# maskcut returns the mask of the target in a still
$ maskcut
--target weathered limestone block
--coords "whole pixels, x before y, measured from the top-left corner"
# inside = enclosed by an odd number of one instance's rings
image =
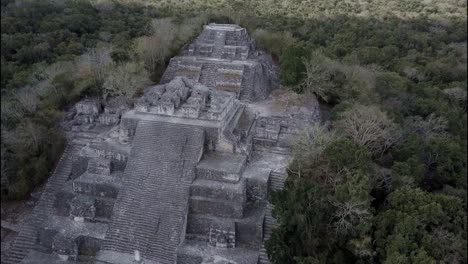
[[[95,200],[94,198],[86,196],[79,195],[77,196],[71,200],[70,207],[70,216],[74,218],[75,221],[80,222],[84,222],[85,219],[94,219],[96,213]]]
[[[63,260],[77,260],[78,254],[78,246],[73,237],[68,237],[60,233],[58,233],[54,238],[52,244],[52,248],[55,253]]]
[[[247,179],[247,200],[250,201],[264,201],[267,199],[268,191],[268,181],[264,179],[260,178],[251,178]]]
[[[262,243],[263,237],[263,217],[259,217],[250,221],[240,221],[236,223],[236,230],[237,234],[236,239],[237,244],[241,244],[253,248],[259,249]]]
[[[122,144],[128,144],[131,139],[132,135],[133,135],[132,130],[128,129],[125,129],[121,127],[118,132],[118,141]]]
[[[88,162],[90,158],[85,156],[76,155],[72,157],[72,166],[70,179],[76,179],[86,171],[88,167]]]
[[[87,256],[95,256],[100,249],[103,241],[104,240],[93,237],[85,236],[80,236],[76,238],[76,242],[78,246],[78,250],[80,255]]]
[[[236,152],[236,147],[235,142],[232,141],[227,139],[224,137],[223,137],[217,142],[216,146],[216,150],[217,152],[234,153]],[[234,174],[233,180],[238,180],[238,179]]]
[[[175,110],[175,106],[174,103],[170,102],[159,102],[154,108],[156,114],[173,115]]]
[[[75,117],[75,122],[76,120],[77,124],[83,125],[84,124],[90,124],[95,122],[96,120],[96,115],[90,114],[82,114],[84,115],[79,115]]]
[[[200,197],[190,197],[190,209],[193,213],[197,213],[223,217],[242,218],[244,210],[244,203],[238,203]]]
[[[117,96],[119,97],[113,97],[104,102],[104,113],[109,114],[115,114],[119,115],[125,111],[129,109],[129,106],[126,98],[122,96]]]
[[[87,169],[89,173],[105,175],[110,175],[112,171],[112,166],[111,160],[102,158],[94,158],[89,160]]]
[[[102,182],[101,183],[102,179],[94,179],[88,175],[84,175],[87,177],[81,177],[74,180],[73,185],[73,191],[77,193],[85,194],[100,197],[116,198],[119,190],[119,186],[111,182],[112,178],[103,176],[107,178],[110,178],[108,182]]]
[[[122,138],[127,137],[130,139],[132,138],[136,130],[137,125],[139,120],[138,119],[130,118],[122,118],[120,123],[119,126],[119,133],[122,133]]]
[[[192,184],[190,188],[190,192],[192,196],[200,196],[209,198],[213,198],[223,200],[227,200],[242,203],[246,201],[246,181],[243,177],[240,182],[235,184],[229,184],[227,183],[202,180],[199,179]]]
[[[218,218],[205,215],[195,214],[189,214],[189,217],[187,223],[186,233],[190,236],[192,236],[197,239],[205,242],[209,241],[210,230],[212,229],[227,230],[232,232],[236,232],[236,224],[234,219]]]
[[[209,244],[212,246],[223,248],[235,248],[236,244],[235,237],[236,237],[235,230],[229,230],[214,228],[210,228],[209,235]]]
[[[64,191],[60,191],[55,196],[56,198],[54,204],[54,211],[56,215],[68,217],[70,216],[71,206],[72,201],[76,196],[80,196],[82,194],[77,194],[72,192]],[[115,199],[111,198],[103,197],[96,197],[94,206],[95,208],[95,218],[105,218],[110,219],[112,215],[112,211],[115,203]]]
[[[116,150],[107,146],[103,146],[98,144],[91,144],[92,150],[97,156],[102,158],[125,162],[127,161],[128,157],[127,153],[121,152],[123,151]]]
[[[86,99],[77,103],[75,106],[77,113],[77,114],[90,115],[98,115],[101,111],[102,110],[102,106],[98,99]]]
[[[234,183],[239,181],[240,177],[240,173],[231,173],[223,171],[218,171],[207,168],[203,168],[197,167],[196,172],[198,178],[203,179],[219,181],[226,182]],[[218,148],[219,146],[220,145],[215,146]]]
[[[120,120],[120,115],[118,114],[110,114],[104,113],[106,114],[102,114],[98,116],[99,123],[106,125],[110,125],[117,124]]]
[[[198,118],[200,114],[200,105],[183,105],[180,110],[183,117],[196,118]]]
[[[115,200],[104,197],[100,198],[97,198],[95,204],[96,209],[95,218],[105,218],[110,219],[112,215],[113,211],[114,203],[115,205]]]
[[[38,231],[38,244],[43,247],[49,250],[52,250],[53,246],[54,239],[58,232],[57,230],[46,228],[40,228]]]
[[[63,190],[58,192],[55,195],[55,199],[53,207],[54,207],[55,214],[61,216],[67,216],[67,218],[70,214],[70,205],[71,201],[75,196],[74,192],[68,191]]]
[[[143,113],[151,111],[150,110],[150,104],[146,102],[138,102],[135,106],[135,110],[138,112],[143,112]]]
[[[203,258],[200,256],[195,256],[183,253],[179,253],[178,255],[177,253],[177,263],[182,264],[199,264],[203,263]]]

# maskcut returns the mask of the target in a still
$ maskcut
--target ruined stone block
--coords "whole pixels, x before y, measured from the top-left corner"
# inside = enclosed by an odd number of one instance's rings
[[[94,158],[89,160],[87,169],[89,173],[96,174],[106,175],[110,175],[112,171],[112,166],[111,160],[102,158]]]
[[[95,122],[97,116],[93,114],[80,114],[82,115],[77,115],[74,120],[78,123],[77,124],[83,125],[84,124],[90,124]]]
[[[72,167],[70,179],[76,179],[86,171],[88,167],[88,162],[90,158],[85,156],[76,155],[72,157]]]
[[[60,233],[57,233],[53,239],[52,245],[52,249],[54,253],[55,253],[64,260],[77,260],[78,254],[78,246],[74,238],[70,237],[68,237]]]
[[[75,105],[75,107],[77,114],[90,115],[97,115],[101,112],[102,108],[102,106],[98,99],[86,99],[79,102]]]
[[[251,248],[259,249],[262,243],[263,239],[263,217],[257,219],[254,221],[240,221],[236,223],[237,239],[237,243],[247,246]]]
[[[236,237],[235,230],[226,230],[214,228],[210,228],[209,235],[209,244],[212,246],[223,248],[235,248],[236,244],[235,237]]]
[[[91,197],[78,195],[70,201],[70,216],[73,217],[75,221],[80,222],[84,222],[84,219],[94,219],[96,211],[95,204],[95,199]]]
[[[240,174],[238,173],[231,173],[224,171],[220,171],[214,170],[207,168],[197,167],[196,172],[197,178],[211,180],[226,182],[233,183],[238,182],[240,179]]]
[[[118,123],[120,120],[120,115],[118,114],[100,114],[98,118],[100,124],[109,125],[118,124]]]
[[[205,214],[222,217],[242,218],[244,209],[244,203],[238,203],[200,197],[190,197],[190,211],[194,213]]]
[[[267,199],[268,193],[268,181],[261,179],[254,178],[251,178],[247,179],[247,199],[250,201],[264,201]]]
[[[38,244],[46,249],[52,251],[54,239],[58,232],[57,230],[46,228],[40,228],[38,231],[38,238],[37,236]]]
[[[78,246],[79,255],[86,256],[95,256],[100,249],[102,244],[103,240],[97,238],[85,236],[80,236],[76,238],[76,242]]]
[[[94,178],[86,174],[86,177],[81,177],[74,180],[73,185],[73,191],[77,193],[86,194],[101,197],[116,198],[119,190],[119,186],[113,182],[113,178],[105,176],[99,178],[93,179]],[[102,178],[103,177],[109,178],[104,181]]]

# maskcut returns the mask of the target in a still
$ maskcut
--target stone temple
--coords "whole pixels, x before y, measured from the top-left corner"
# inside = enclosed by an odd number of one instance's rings
[[[124,98],[101,99],[84,99],[68,112],[63,126],[70,141],[32,213],[25,222],[2,263],[41,264],[45,263],[160,264],[187,264],[216,263],[246,264],[269,263],[263,243],[270,235],[275,223],[268,200],[269,192],[283,187],[292,139],[307,125],[317,121],[319,112],[315,103],[310,109],[298,107],[274,109],[269,102],[271,92],[278,87],[277,69],[269,56],[257,49],[244,28],[235,25],[209,24],[193,43],[184,48],[180,55],[172,59],[159,85],[149,87],[131,105]]]

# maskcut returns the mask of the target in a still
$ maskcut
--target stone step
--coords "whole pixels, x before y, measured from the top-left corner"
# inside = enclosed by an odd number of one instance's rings
[[[51,214],[54,200],[54,194],[58,191],[68,178],[71,171],[71,157],[79,148],[75,145],[68,145],[65,149],[56,167],[47,181],[46,186],[36,205],[30,214],[26,219],[20,228],[20,231],[12,243],[8,252],[6,252],[5,256],[2,260],[2,263],[20,263],[23,258],[27,255],[30,250],[35,248],[37,235],[36,231],[39,227],[41,223],[45,220],[46,216]]]
[[[244,202],[234,202],[223,200],[208,198],[197,196],[190,196],[190,211],[191,213],[211,215],[221,217],[242,218],[244,213]]]
[[[234,135],[234,131],[237,126],[245,108],[245,105],[239,105],[236,110],[235,113],[225,128],[223,132],[223,134],[227,139],[231,141],[235,144],[237,145],[240,139],[240,136],[238,136]]]
[[[239,100],[248,100],[250,99],[250,95],[253,88],[253,82],[252,84],[253,79],[251,75],[251,67],[244,67],[243,75],[242,80],[241,91],[239,95]]]
[[[264,227],[263,225],[264,231],[264,241],[268,240],[270,237],[273,231],[273,229],[277,227],[277,222],[272,215],[272,205],[269,203],[268,202],[266,209],[265,217],[264,222]]]
[[[262,244],[262,246],[260,250],[258,262],[258,264],[269,264],[271,263],[268,257],[268,255],[266,250],[264,246]]]
[[[101,197],[116,198],[121,187],[122,179],[106,175],[94,174],[89,173],[85,173],[73,180],[73,192],[77,193],[96,196]]]
[[[203,131],[188,126],[148,121],[139,121],[133,142],[133,147],[125,171],[126,178],[118,195],[110,225],[102,249],[132,254],[134,249],[140,250],[142,257],[154,261],[162,263],[174,263],[176,251],[185,220],[187,210],[189,193],[189,183],[183,182],[181,160],[187,160],[188,164],[197,162],[203,147]]]
[[[246,198],[246,183],[245,179],[241,179],[238,183],[228,183],[209,180],[201,179],[196,179],[190,187],[190,194],[193,196],[197,196],[222,200],[227,200],[234,201],[245,202]]]
[[[253,149],[256,151],[268,152],[270,153],[284,155],[290,155],[291,152],[289,148],[282,147],[276,146],[277,142],[276,140],[270,139],[258,138],[254,138],[253,141]]]
[[[247,156],[243,154],[225,153],[220,153],[210,152],[205,154],[201,161],[198,164],[196,168],[196,174],[198,179],[203,179],[223,182],[234,183],[239,181],[244,170],[246,166]]]
[[[200,241],[190,240],[185,240],[183,244],[179,248],[177,255],[177,264],[209,263],[213,263],[213,260],[220,259],[222,263],[236,263],[240,264],[257,263],[259,255],[258,250],[253,250],[239,247],[233,248],[228,249],[210,246],[208,243]]]
[[[275,191],[283,189],[286,178],[287,177],[285,173],[275,172],[276,171],[272,171],[270,172],[269,185],[269,190],[271,191]]]

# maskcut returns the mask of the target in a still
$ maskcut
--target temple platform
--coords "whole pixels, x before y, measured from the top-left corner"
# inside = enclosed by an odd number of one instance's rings
[[[216,247],[210,246],[203,242],[188,240],[183,243],[179,248],[178,253],[177,264],[208,264],[225,263],[248,264],[257,263],[258,261],[259,254],[258,250],[251,250],[243,248],[231,248],[227,249]]]

